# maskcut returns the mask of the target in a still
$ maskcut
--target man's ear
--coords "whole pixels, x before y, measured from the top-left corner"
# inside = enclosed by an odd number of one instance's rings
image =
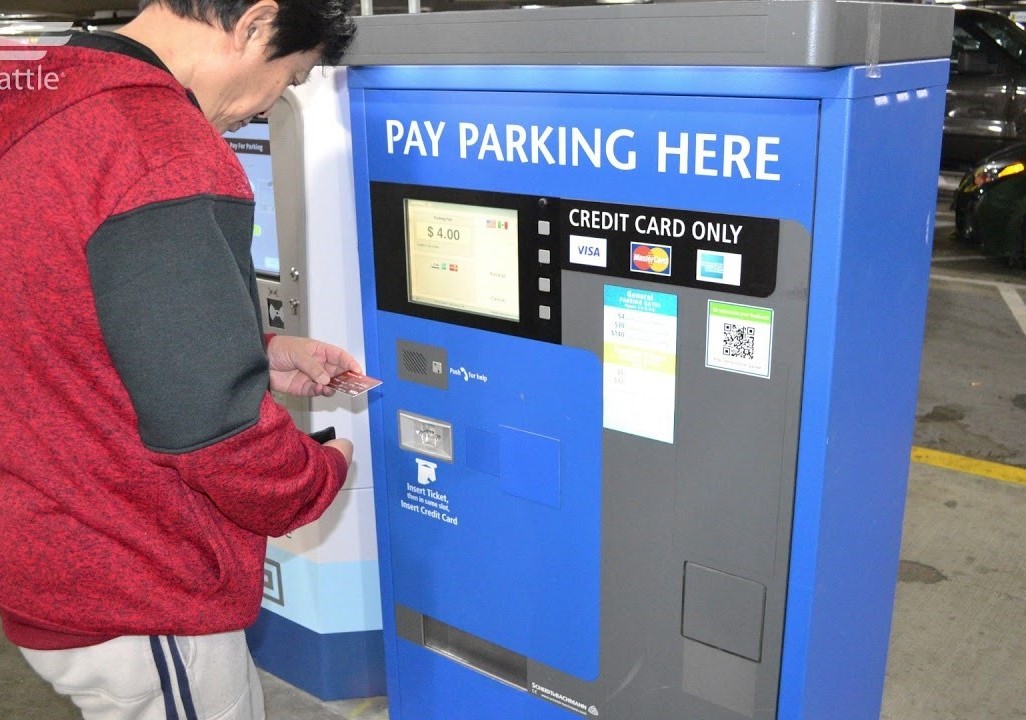
[[[273,24],[278,12],[278,3],[274,0],[259,0],[255,4],[246,9],[231,32],[234,47],[237,52],[246,53],[258,50],[261,54],[265,54],[273,32]]]

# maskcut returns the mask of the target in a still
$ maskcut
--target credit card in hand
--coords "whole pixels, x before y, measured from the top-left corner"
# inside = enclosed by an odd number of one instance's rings
[[[377,386],[382,384],[382,381],[368,376],[355,373],[351,371],[346,371],[331,378],[328,385],[336,390],[351,396],[358,396]]]

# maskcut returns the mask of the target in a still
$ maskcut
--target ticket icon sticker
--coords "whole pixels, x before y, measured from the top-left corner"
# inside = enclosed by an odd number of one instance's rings
[[[359,374],[351,371],[346,371],[331,378],[328,384],[331,388],[350,396],[358,396],[365,393],[371,389],[381,385],[383,381],[364,375]]]

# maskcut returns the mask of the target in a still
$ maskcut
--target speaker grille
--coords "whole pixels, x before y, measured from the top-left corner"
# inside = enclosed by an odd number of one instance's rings
[[[444,390],[448,389],[448,379],[449,371],[446,348],[418,343],[405,340],[397,340],[396,347],[397,353],[396,357],[398,373],[401,379]]]
[[[429,366],[427,358],[420,352],[405,349],[401,351],[402,365],[406,372],[418,375],[429,375]]]

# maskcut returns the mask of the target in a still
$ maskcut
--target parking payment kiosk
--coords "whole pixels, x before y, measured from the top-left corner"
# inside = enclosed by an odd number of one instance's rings
[[[257,271],[265,332],[317,338],[344,347],[362,360],[364,353],[352,186],[349,134],[338,99],[345,94],[345,74],[342,70],[318,69],[304,87],[288,90],[274,108],[267,123],[256,122],[227,137],[248,175],[256,198],[252,258]],[[318,398],[313,400],[281,395],[275,398],[287,407],[299,428],[310,432],[333,426],[339,436],[353,439],[356,450],[347,481],[332,505],[319,520],[284,537],[269,539],[265,569],[264,601],[260,617],[247,636],[257,665],[326,701],[384,694],[384,663],[372,485],[367,398]]]
[[[710,2],[361,18],[349,61],[358,220],[369,372],[385,380],[384,393],[371,404],[390,710],[392,720],[554,720],[581,716],[625,720],[867,720],[879,716],[918,381],[952,16],[950,10],[927,6],[797,1]]]

